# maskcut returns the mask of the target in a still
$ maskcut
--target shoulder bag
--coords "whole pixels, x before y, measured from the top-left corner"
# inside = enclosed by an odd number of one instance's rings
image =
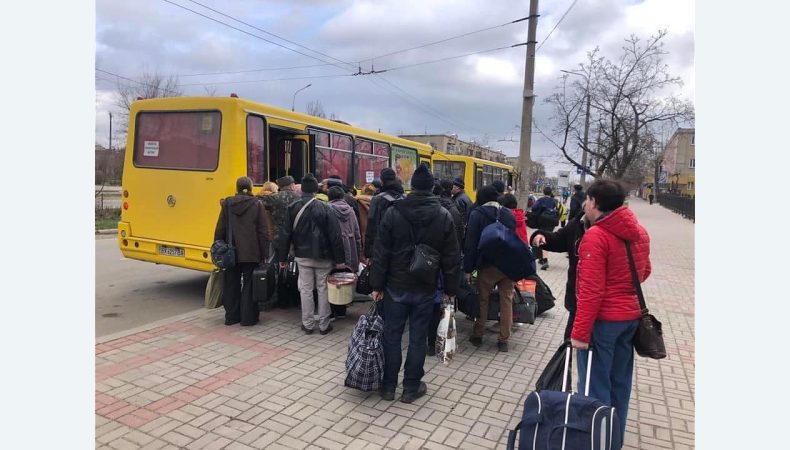
[[[420,242],[415,236],[412,225],[396,206],[395,209],[407,223],[410,237],[413,247],[412,256],[409,265],[408,272],[420,281],[426,284],[435,284],[437,280],[440,256],[439,252],[429,245]]]
[[[667,356],[662,330],[662,325],[647,309],[640,283],[638,278],[634,260],[630,247],[630,243],[625,241],[633,284],[636,290],[639,300],[641,312],[641,316],[638,328],[633,341],[636,352],[641,356],[656,359],[661,359]]]
[[[227,241],[223,240],[216,240],[212,245],[210,250],[212,261],[219,269],[229,269],[236,266],[236,250],[232,240],[233,230],[233,222],[232,218],[233,214],[227,206],[228,201],[227,198],[223,206],[228,214],[228,224]]]

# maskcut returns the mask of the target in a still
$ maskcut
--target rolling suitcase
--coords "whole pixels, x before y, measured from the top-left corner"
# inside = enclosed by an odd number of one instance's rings
[[[619,433],[619,418],[614,408],[609,406],[598,400],[588,396],[593,351],[589,350],[584,396],[570,390],[570,373],[572,347],[567,343],[562,386],[562,391],[553,391],[545,390],[530,393],[525,400],[522,419],[514,430],[509,431],[507,446],[508,450],[514,449],[517,436],[519,450],[535,449],[548,450],[556,449],[571,450],[586,448],[593,450],[617,450],[623,447]]]
[[[267,263],[254,269],[252,275],[252,282],[253,298],[261,310],[268,309],[270,308],[270,299],[271,299],[275,289],[275,283],[276,273],[274,263]]]

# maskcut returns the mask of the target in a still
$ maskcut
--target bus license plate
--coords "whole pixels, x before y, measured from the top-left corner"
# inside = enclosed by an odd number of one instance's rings
[[[184,257],[185,253],[183,248],[163,246],[165,245],[159,247],[159,253],[163,255],[179,257]]]

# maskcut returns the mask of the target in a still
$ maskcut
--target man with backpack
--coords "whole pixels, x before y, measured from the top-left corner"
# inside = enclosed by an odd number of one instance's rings
[[[482,234],[485,228],[498,220],[502,224],[515,233],[516,221],[514,216],[510,209],[502,207],[497,201],[499,194],[494,186],[488,185],[478,190],[477,195],[478,207],[474,208],[470,214],[465,237],[463,268],[467,282],[471,282],[471,273],[477,269],[477,281],[480,305],[480,312],[474,324],[470,342],[478,348],[482,343],[482,338],[488,314],[489,299],[494,287],[498,288],[500,296],[500,331],[497,345],[500,352],[508,352],[508,341],[513,321],[512,308],[514,282],[498,268],[496,263],[502,264],[508,261],[494,261],[478,249]]]
[[[437,290],[437,281],[441,273],[445,295],[456,296],[460,281],[460,257],[454,222],[449,212],[440,206],[439,199],[432,194],[435,179],[426,165],[421,164],[415,171],[411,179],[412,190],[407,198],[395,201],[387,210],[380,223],[373,252],[370,277],[374,301],[383,301],[384,322],[383,343],[385,357],[384,374],[380,395],[385,400],[393,400],[402,360],[401,343],[405,325],[409,322],[409,342],[404,371],[402,402],[409,403],[425,395],[428,386],[422,381],[426,351],[426,335]]]
[[[382,191],[371,199],[364,241],[364,257],[369,260],[372,257],[379,226],[386,210],[396,201],[404,198],[404,190],[401,183],[397,178],[395,171],[390,168],[383,168],[380,174],[380,178],[382,185]]]
[[[537,200],[533,206],[528,217],[528,223],[532,228],[536,228],[545,231],[553,231],[554,228],[559,225],[560,219],[560,213],[558,209],[558,202],[553,196],[552,188],[549,185],[543,188],[544,196]],[[541,248],[537,247],[532,249],[540,265],[541,263],[541,270],[547,270],[549,266],[548,260]]]

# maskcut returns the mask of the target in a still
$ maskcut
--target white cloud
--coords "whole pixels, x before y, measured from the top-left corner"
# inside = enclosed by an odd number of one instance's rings
[[[475,65],[477,80],[486,83],[494,83],[508,85],[516,84],[523,79],[519,74],[512,62],[496,58],[483,56],[478,58]]]

